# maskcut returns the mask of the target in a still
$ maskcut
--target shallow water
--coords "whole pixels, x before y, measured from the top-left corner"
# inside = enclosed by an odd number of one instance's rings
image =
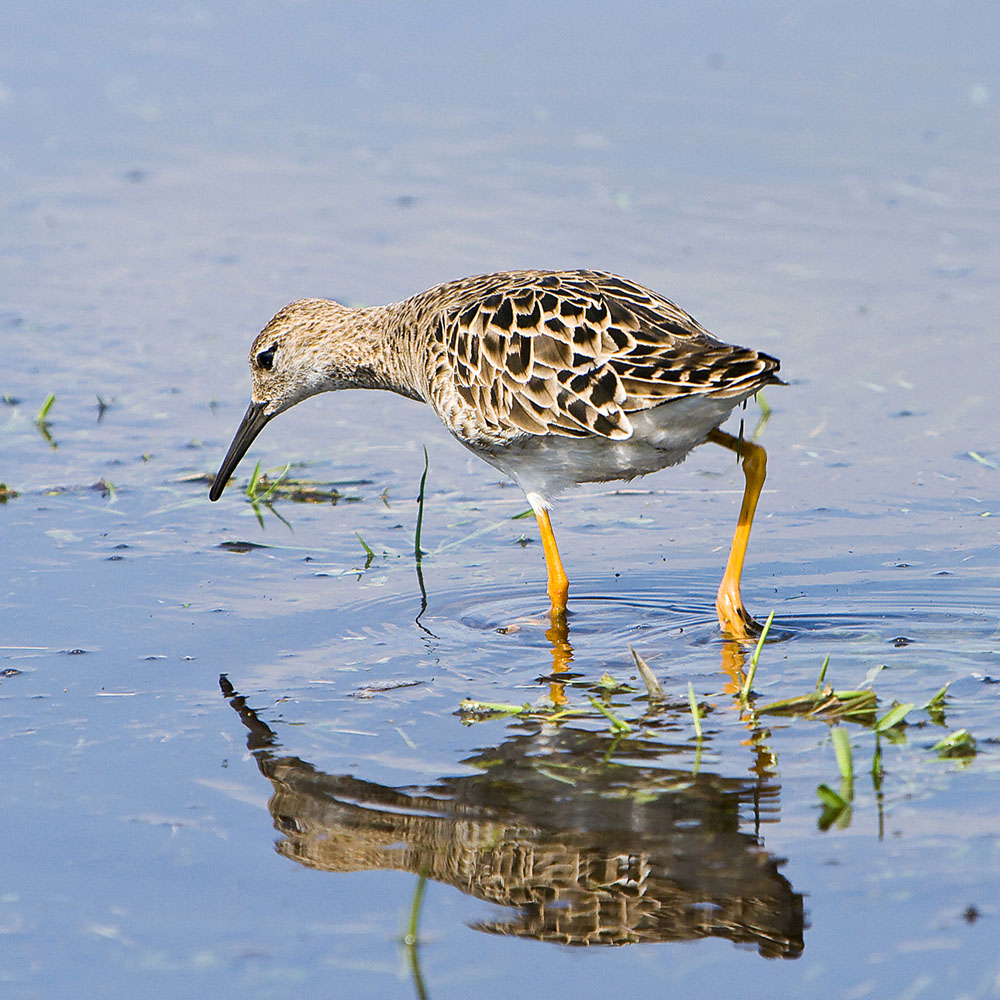
[[[11,359],[0,382],[0,481],[18,493],[0,505],[4,582],[0,612],[0,742],[6,766],[0,978],[6,996],[258,995],[495,996],[680,990],[691,996],[728,995],[736,982],[776,995],[1000,996],[1000,726],[1000,451],[997,447],[998,191],[996,16],[991,5],[767,5],[683,7],[504,4],[481,8],[152,3],[121,13],[48,3],[6,15],[0,110],[4,236],[0,249],[0,340]],[[743,594],[758,616],[776,615],[753,685],[757,707],[813,691],[823,662],[835,688],[873,687],[881,716],[895,702],[915,705],[893,735],[850,724],[854,800],[825,830],[818,785],[846,794],[826,722],[746,712],[728,676],[749,654],[720,639],[712,606],[743,484],[730,454],[702,447],[682,466],[627,485],[581,489],[558,504],[553,519],[571,581],[569,703],[590,713],[573,721],[462,717],[462,699],[548,706],[552,665],[540,544],[520,493],[450,440],[427,408],[393,397],[348,392],[309,401],[267,427],[219,505],[200,478],[216,469],[247,402],[246,347],[276,307],[303,294],[385,302],[457,275],[511,266],[596,266],[627,274],[675,298],[721,337],[779,355],[789,387],[767,391],[769,476],[752,538]],[[257,460],[271,471],[338,485],[339,502],[252,508],[241,491]],[[629,644],[651,664],[667,691],[663,710],[647,714]],[[429,460],[420,581],[412,539],[425,445]],[[934,744],[963,727],[976,739],[974,758],[944,758]],[[400,943],[419,885],[425,887],[415,947]],[[688,707],[689,680],[705,714],[699,744]],[[617,736],[590,696],[635,727]],[[33,420],[47,393],[56,396],[43,429]],[[943,715],[922,707],[948,683]],[[599,688],[602,672],[635,690]]]

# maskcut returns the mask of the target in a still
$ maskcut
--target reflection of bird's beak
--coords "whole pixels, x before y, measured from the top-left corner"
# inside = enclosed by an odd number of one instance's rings
[[[264,412],[265,403],[251,403],[248,408],[238,428],[228,451],[212,484],[209,495],[211,501],[218,501],[230,477],[258,434],[272,417]]]

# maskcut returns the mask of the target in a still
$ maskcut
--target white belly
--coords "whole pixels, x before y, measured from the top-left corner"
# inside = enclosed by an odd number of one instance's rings
[[[615,441],[598,436],[570,437],[554,435],[527,435],[502,448],[486,450],[469,445],[475,453],[509,477],[527,493],[536,495],[546,505],[566,488],[582,483],[627,480],[677,464],[695,447],[704,441],[709,432],[721,424],[740,400],[697,396],[674,400],[652,409],[628,414],[635,430],[629,439]]]

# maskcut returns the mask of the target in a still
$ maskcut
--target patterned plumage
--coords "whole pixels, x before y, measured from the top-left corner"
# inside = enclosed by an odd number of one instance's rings
[[[773,358],[718,342],[689,315],[668,300],[628,280],[601,271],[513,272],[478,277],[435,288],[415,298],[428,300],[439,316],[430,356],[448,372],[455,388],[489,434],[503,441],[518,433],[605,437],[614,440],[628,439],[634,430],[628,415],[683,396],[742,397],[768,381],[778,366]]]
[[[574,483],[628,479],[677,463],[694,447],[710,439],[730,446],[717,429],[733,408],[768,383],[780,383],[777,360],[765,354],[718,341],[673,302],[625,278],[599,271],[512,271],[477,276],[442,284],[398,303],[358,310],[320,299],[299,300],[283,308],[255,339],[250,354],[254,398],[209,493],[214,501],[257,433],[272,417],[316,392],[354,387],[387,389],[430,404],[456,439],[515,480],[525,491],[543,530],[552,596],[555,547],[546,513],[554,496]]]

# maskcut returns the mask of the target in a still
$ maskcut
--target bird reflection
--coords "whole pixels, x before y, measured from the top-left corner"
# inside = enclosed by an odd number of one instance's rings
[[[780,787],[757,776],[735,778],[658,766],[669,747],[651,741],[527,723],[509,729],[501,745],[481,750],[463,762],[479,770],[476,774],[444,777],[427,786],[387,787],[346,775],[325,774],[297,757],[282,756],[276,736],[222,675],[219,685],[248,730],[247,745],[274,790],[268,805],[281,838],[277,851],[311,868],[342,872],[383,869],[416,872],[513,911],[510,918],[476,923],[480,931],[575,945],[612,945],[718,937],[755,948],[765,957],[795,958],[803,951],[803,900],[779,870],[781,861],[766,853],[759,836],[760,825],[778,820]]]

